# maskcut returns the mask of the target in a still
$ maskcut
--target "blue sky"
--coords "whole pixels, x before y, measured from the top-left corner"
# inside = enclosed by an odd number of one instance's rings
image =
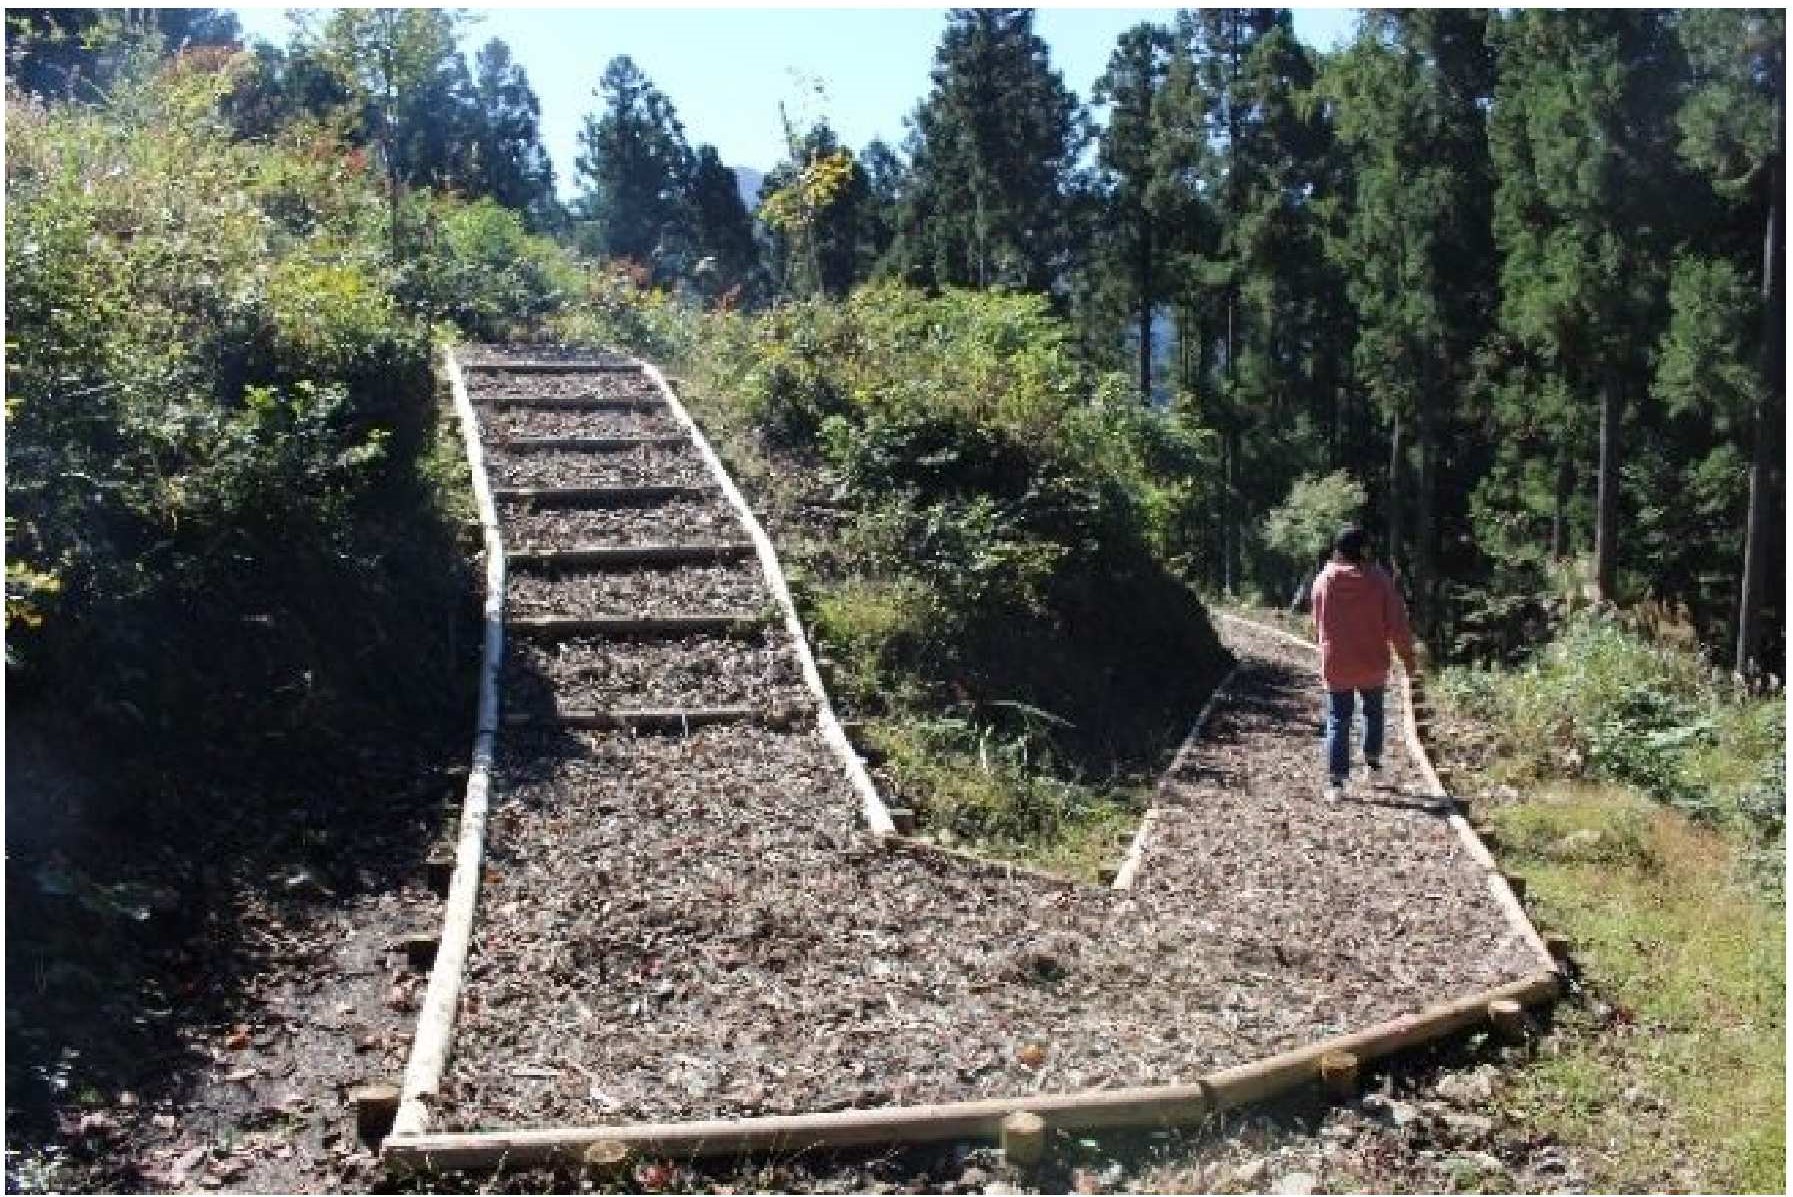
[[[615,55],[627,53],[673,102],[692,144],[713,143],[727,164],[765,171],[783,155],[778,106],[781,100],[799,122],[824,115],[848,145],[858,149],[877,136],[900,148],[905,118],[927,92],[933,53],[944,25],[944,7],[870,8],[508,8],[463,10],[476,19],[462,35],[469,50],[494,37],[507,41],[542,101],[542,132],[563,193],[571,193],[576,139],[583,117],[599,105],[592,93],[605,64]],[[1040,8],[1035,28],[1050,46],[1053,64],[1085,102],[1121,31],[1143,20],[1167,22],[1174,8]],[[1350,34],[1357,9],[1295,9],[1296,31],[1309,45],[1328,50]],[[285,43],[291,30],[284,7],[235,9],[247,36]]]

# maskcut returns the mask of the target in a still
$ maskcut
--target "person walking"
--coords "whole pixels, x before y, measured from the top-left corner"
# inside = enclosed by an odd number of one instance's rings
[[[1326,797],[1341,798],[1349,775],[1351,727],[1357,698],[1362,699],[1365,721],[1363,749],[1365,764],[1373,777],[1380,771],[1384,736],[1384,700],[1391,646],[1411,675],[1417,676],[1418,666],[1405,605],[1389,573],[1368,561],[1368,537],[1363,529],[1354,525],[1343,529],[1335,539],[1331,559],[1313,584],[1311,602],[1314,624],[1321,651],[1321,672],[1327,698],[1325,745],[1327,772]]]

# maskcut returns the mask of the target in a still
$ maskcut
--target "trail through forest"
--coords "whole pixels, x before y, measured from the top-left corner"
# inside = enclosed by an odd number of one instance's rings
[[[530,620],[511,655],[480,918],[435,1130],[485,1130],[797,1113],[1169,1083],[1350,1031],[1536,972],[1540,964],[1504,917],[1391,733],[1387,778],[1336,804],[1320,795],[1312,660],[1241,623],[1226,630],[1242,667],[1202,737],[1160,789],[1159,810],[1133,890],[1100,889],[918,851],[890,852],[854,825],[857,805],[839,763],[815,730],[781,628],[764,620],[766,584],[751,562],[607,565],[588,551],[626,545],[692,546],[747,539],[691,512],[716,510],[690,447],[569,448],[544,462],[533,411],[548,411],[556,437],[592,433],[569,412],[604,411],[603,435],[637,435],[662,420],[628,373],[517,373],[482,368],[468,386],[484,423],[506,530],[528,528],[535,557],[512,580],[509,610]],[[721,713],[712,727],[681,726],[669,702]],[[674,502],[613,487],[642,484],[680,487]],[[673,735],[643,734],[640,712],[652,706]],[[673,622],[650,634],[617,622],[642,614]],[[639,429],[613,419],[618,405],[638,405]],[[588,550],[558,562],[544,551]]]

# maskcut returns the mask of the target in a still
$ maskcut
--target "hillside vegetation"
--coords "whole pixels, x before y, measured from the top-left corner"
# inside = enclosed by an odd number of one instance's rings
[[[714,148],[688,138],[669,98],[625,55],[599,76],[568,203],[558,199],[531,84],[502,41],[463,54],[464,20],[444,10],[314,12],[284,46],[240,46],[231,17],[215,10],[10,10],[7,17],[6,341],[8,844],[8,1186],[27,1190],[142,1185],[127,1147],[90,1128],[147,1074],[171,1104],[211,1065],[210,1036],[280,956],[246,929],[272,900],[321,941],[341,941],[352,900],[413,869],[438,834],[471,726],[478,549],[460,448],[433,360],[444,343],[512,339],[629,349],[664,363],[774,532],[831,686],[890,794],[933,836],[1093,878],[1119,855],[1152,780],[1225,663],[1207,602],[1287,603],[1341,522],[1363,520],[1403,585],[1440,674],[1450,745],[1541,919],[1579,944],[1585,985],[1532,1065],[1502,1082],[1514,1122],[1592,1153],[1607,1188],[1784,1188],[1785,995],[1784,443],[1784,14],[1776,10],[1437,10],[1366,13],[1352,44],[1326,55],[1300,44],[1287,9],[1195,9],[1124,33],[1088,103],[1064,84],[1028,10],[953,10],[905,145],[844,146],[823,113],[792,121],[753,212]]]

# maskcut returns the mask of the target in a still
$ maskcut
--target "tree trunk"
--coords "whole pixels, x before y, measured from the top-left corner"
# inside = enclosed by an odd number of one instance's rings
[[[1603,603],[1616,601],[1615,589],[1620,442],[1624,403],[1622,384],[1615,373],[1609,373],[1602,395],[1599,436],[1599,470],[1597,484],[1594,579],[1596,598]]]
[[[1392,427],[1386,492],[1387,498],[1387,534],[1386,557],[1391,573],[1400,576],[1402,560],[1402,462],[1404,449],[1402,420],[1398,412],[1394,418]]]
[[[1762,387],[1754,414],[1755,436],[1749,479],[1749,501],[1740,594],[1734,669],[1739,677],[1750,677],[1758,665],[1758,625],[1771,529],[1768,517],[1772,504],[1775,435],[1780,426],[1781,390],[1783,386],[1785,316],[1784,277],[1777,260],[1784,244],[1783,164],[1781,148],[1784,137],[1784,100],[1777,95],[1777,120],[1775,152],[1768,170],[1769,207],[1764,238],[1763,274]]]
[[[1435,518],[1437,438],[1437,401],[1443,390],[1436,382],[1439,376],[1448,377],[1448,371],[1427,371],[1422,372],[1421,387],[1417,397],[1416,432],[1418,455],[1418,475],[1414,500],[1415,540],[1413,559],[1413,575],[1410,587],[1415,602],[1417,621],[1422,631],[1430,630],[1433,613],[1433,597],[1437,583],[1437,535]]]
[[[1553,559],[1561,560],[1570,554],[1570,532],[1568,524],[1568,507],[1573,495],[1575,477],[1573,460],[1566,442],[1559,447],[1558,462],[1551,535],[1551,555]]]
[[[1152,251],[1153,247],[1149,219],[1142,210],[1139,220],[1138,284],[1139,290],[1139,380],[1142,403],[1150,407],[1152,400]]]

